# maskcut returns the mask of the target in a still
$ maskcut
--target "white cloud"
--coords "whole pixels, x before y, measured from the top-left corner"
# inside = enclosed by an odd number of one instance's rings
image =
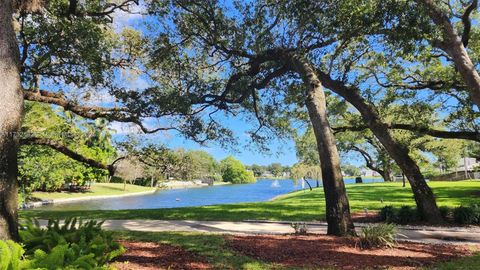
[[[116,131],[115,134],[120,135],[134,134],[138,134],[142,133],[141,129],[135,124],[131,123],[115,122],[110,122],[108,126],[110,130],[111,129],[112,129]]]
[[[122,10],[116,10],[114,14],[113,15],[113,26],[116,32],[121,32],[123,28],[127,27],[134,27],[134,24],[142,19],[143,19],[145,12],[146,14],[147,7],[144,1],[140,1],[138,5],[132,4],[130,7],[130,12],[126,12]]]

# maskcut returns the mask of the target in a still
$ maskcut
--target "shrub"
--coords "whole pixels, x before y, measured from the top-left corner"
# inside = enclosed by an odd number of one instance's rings
[[[440,208],[439,206],[439,210],[441,215],[443,219],[447,221],[448,220],[450,219],[451,209],[449,207],[445,206],[441,206]]]
[[[397,234],[397,227],[393,224],[380,224],[375,226],[370,225],[363,227],[360,236],[360,244],[362,248],[383,247],[391,247],[395,246],[397,242],[396,242],[395,238]]]
[[[397,217],[395,208],[392,206],[386,206],[381,209],[379,214],[382,221],[384,221],[388,223],[392,223],[396,221]]]
[[[49,220],[46,228],[41,228],[37,221],[28,220],[23,230],[20,230],[20,237],[25,246],[25,254],[32,255],[38,261],[35,265],[41,268],[44,262],[57,263],[64,267],[68,266],[73,268],[77,267],[81,269],[94,269],[104,265],[114,258],[120,255],[124,252],[124,248],[119,244],[113,240],[113,233],[101,229],[102,222],[98,222],[93,220],[85,223],[74,218],[65,220],[64,224],[60,225],[59,220]]]
[[[475,219],[475,214],[473,209],[469,207],[461,206],[459,206],[453,210],[454,221],[457,223],[462,224],[470,224],[474,222],[476,218]]]
[[[476,224],[480,223],[480,207],[477,205],[472,205],[470,206],[460,206],[454,209],[453,212],[454,221],[457,223],[462,224]]]
[[[411,207],[412,206],[402,206],[398,211],[396,219],[396,222],[400,224],[407,224],[418,220],[418,216],[417,211],[416,209]]]

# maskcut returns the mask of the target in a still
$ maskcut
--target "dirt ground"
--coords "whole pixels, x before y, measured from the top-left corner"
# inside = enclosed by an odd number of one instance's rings
[[[350,270],[359,269],[391,269],[400,270],[415,269],[431,265],[437,262],[446,261],[465,256],[472,255],[474,250],[478,250],[480,246],[431,245],[408,242],[400,242],[395,248],[375,249],[361,249],[358,244],[358,240],[354,238],[334,237],[323,235],[308,235],[304,236],[286,235],[257,235],[255,236],[225,236],[228,247],[236,253],[248,256],[266,262],[274,263],[280,266],[310,269],[329,268]],[[175,246],[150,242],[119,241],[128,251],[117,259],[113,266],[121,270],[186,269],[213,269],[212,265],[208,263],[207,259],[199,255]]]
[[[430,245],[407,242],[400,242],[396,248],[376,249],[360,249],[355,239],[349,238],[342,238],[319,235],[297,236],[232,236],[227,238],[230,247],[237,252],[261,260],[276,263],[284,266],[313,268],[326,267],[332,267],[340,269],[382,269],[386,268],[399,270],[410,269],[431,265],[436,262],[452,260],[459,257],[472,255],[472,247],[464,246],[442,245]]]
[[[183,269],[187,270],[192,269],[212,269],[205,259],[193,253],[184,250],[184,249],[170,245],[148,242],[118,241],[127,249],[126,253],[116,259],[113,266],[120,270],[142,270],[165,269]]]

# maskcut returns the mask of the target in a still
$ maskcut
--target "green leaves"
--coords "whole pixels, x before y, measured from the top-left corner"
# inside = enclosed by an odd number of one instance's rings
[[[244,183],[249,183],[257,181],[254,176],[252,171],[247,171],[244,165],[240,161],[235,159],[231,156],[226,157],[228,158],[223,159],[220,163],[222,173],[222,177],[224,182],[230,182],[235,184]]]
[[[80,154],[104,163],[109,163],[117,153],[112,145],[110,132],[107,127],[108,122],[100,120],[93,122],[82,119],[67,112],[53,110],[51,106],[38,103],[26,102],[26,113],[22,128],[23,133],[26,137],[30,136],[50,139],[58,141]],[[28,193],[36,189],[43,189],[47,191],[58,190],[65,183],[74,183],[82,185],[87,181],[94,181],[106,176],[107,171],[89,167],[62,154],[46,146],[32,145],[23,145],[18,153],[19,161],[20,182],[23,191]]]
[[[41,228],[36,221],[28,220],[20,234],[21,239],[25,246],[26,253],[31,261],[31,268],[60,269],[103,269],[106,264],[114,258],[120,255],[125,251],[123,247],[114,241],[112,232],[107,232],[101,229],[103,222],[98,222],[93,220],[87,222],[79,221],[75,218],[65,220],[62,226],[59,220],[49,220],[46,229]]]

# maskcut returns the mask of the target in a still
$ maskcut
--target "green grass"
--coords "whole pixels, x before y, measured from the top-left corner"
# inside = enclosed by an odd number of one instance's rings
[[[102,219],[149,219],[178,220],[188,219],[193,220],[204,220],[239,221],[248,219],[269,220],[311,221],[324,219],[325,207],[323,189],[319,188],[312,191],[303,191],[287,194],[269,202],[228,204],[198,207],[173,208],[167,209],[110,210],[55,211],[31,210],[20,211],[21,217],[56,218],[61,218],[79,216]],[[363,211],[365,207],[371,210],[377,210],[386,205],[400,206],[405,205],[415,205],[410,187],[402,188],[401,183],[374,183],[370,184],[356,184],[346,185],[352,211]],[[454,207],[463,204],[480,203],[480,181],[461,181],[457,182],[429,182],[436,196],[438,205]]]
[[[281,266],[264,262],[245,256],[236,253],[227,247],[224,236],[220,235],[195,233],[169,232],[134,232],[120,231],[115,233],[119,239],[156,242],[170,245],[179,246],[186,250],[196,253],[207,259],[210,264],[216,269],[247,269],[251,270],[270,269],[286,269],[279,267]]]
[[[85,192],[33,192],[32,197],[39,199],[58,199],[75,198],[89,196],[121,195],[132,193],[143,192],[148,191],[153,189],[148,187],[127,184],[124,191],[124,183],[95,183],[91,188],[91,189]]]
[[[428,269],[437,270],[480,270],[480,254],[477,253],[476,255],[455,260],[438,264],[433,267],[432,267]]]

